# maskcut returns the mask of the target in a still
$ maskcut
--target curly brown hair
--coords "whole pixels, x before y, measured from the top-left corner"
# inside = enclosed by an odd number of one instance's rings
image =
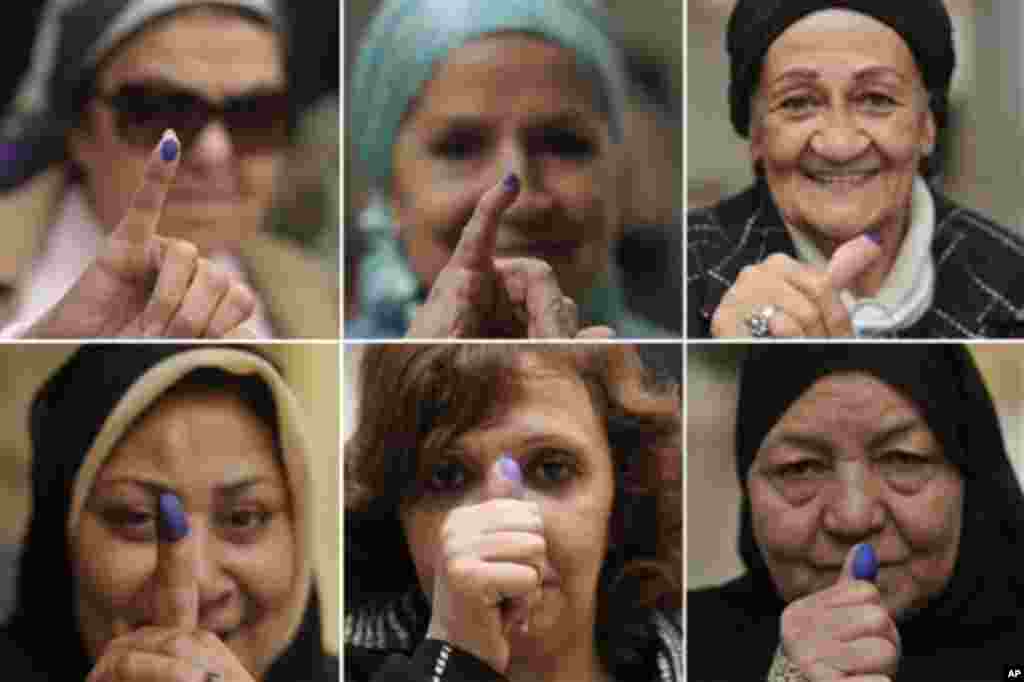
[[[680,609],[682,588],[681,401],[679,385],[654,379],[633,346],[618,344],[535,345],[531,344],[384,344],[367,347],[361,363],[357,427],[346,445],[344,462],[345,522],[344,574],[346,614],[374,612],[415,592],[418,613],[402,626],[422,640],[429,618],[429,605],[421,592],[399,517],[399,509],[416,495],[420,460],[440,451],[517,399],[526,378],[540,369],[578,376],[587,388],[594,409],[604,426],[614,461],[615,493],[609,531],[609,546],[599,580],[598,609],[595,637],[600,654],[611,673],[636,680],[652,666],[650,609]]]

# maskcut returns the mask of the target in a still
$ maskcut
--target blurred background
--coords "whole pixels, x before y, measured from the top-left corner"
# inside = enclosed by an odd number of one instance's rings
[[[645,0],[641,3],[624,0],[603,0],[618,26],[630,85],[630,98],[624,142],[629,168],[629,185],[624,209],[626,229],[616,258],[626,274],[627,301],[633,309],[682,334],[677,301],[682,301],[682,180],[683,110],[681,106],[683,89],[683,8],[681,0]],[[359,171],[359,162],[347,145],[345,171],[345,277],[346,319],[358,314],[350,298],[355,295],[356,272],[361,254],[359,217],[368,200],[369,185]],[[345,7],[345,41],[346,79],[350,76],[364,31],[381,0],[347,0]]]
[[[938,147],[944,166],[943,188],[950,197],[1017,231],[1024,231],[1024,203],[1020,199],[1020,185],[1024,163],[1024,52],[1020,38],[1024,31],[1024,3],[1001,0],[945,0],[953,18],[957,60],[950,96],[950,124]],[[728,65],[724,44],[725,26],[735,0],[686,0],[688,15],[687,165],[688,206],[701,207],[742,190],[753,180],[745,140],[736,134],[730,124],[727,101]]]
[[[689,589],[718,584],[743,572],[737,550],[739,511],[739,489],[736,475],[734,445],[737,393],[737,371],[746,346],[742,344],[723,345],[692,345],[687,348],[686,417],[687,481],[700,483],[687,486],[687,572]],[[997,409],[1009,455],[1020,479],[1024,473],[1024,344],[978,344],[969,347],[984,377]]]
[[[308,435],[313,447],[313,456],[310,462],[317,519],[316,565],[318,569],[323,615],[325,644],[330,651],[337,651],[339,587],[339,470],[339,378],[338,347],[334,343],[257,345],[261,350],[277,361],[307,416]],[[72,344],[2,344],[0,348],[0,445],[0,624],[9,616],[12,605],[17,554],[29,518],[31,491],[29,480],[31,456],[27,424],[29,406],[36,389],[77,347]]]

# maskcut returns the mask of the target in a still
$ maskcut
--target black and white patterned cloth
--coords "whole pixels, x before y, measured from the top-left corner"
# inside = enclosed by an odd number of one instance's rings
[[[1024,338],[1024,239],[972,210],[959,206],[932,189],[935,207],[935,231],[931,247],[936,269],[936,288],[932,307],[914,324],[891,335],[906,338]],[[759,263],[776,252],[798,259],[797,252],[764,180],[744,191],[713,206],[689,212],[687,219],[687,337],[708,338],[715,310],[744,267]]]

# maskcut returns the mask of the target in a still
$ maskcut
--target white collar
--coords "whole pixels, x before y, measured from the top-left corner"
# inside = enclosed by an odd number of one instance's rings
[[[841,291],[841,298],[849,311],[858,336],[873,336],[906,328],[917,322],[931,306],[935,287],[935,264],[930,250],[935,228],[935,207],[933,198],[923,178],[916,176],[913,184],[909,227],[892,268],[883,281],[881,288],[874,297],[858,298],[849,290]],[[787,224],[787,228],[801,260],[824,270],[829,262],[809,237]]]

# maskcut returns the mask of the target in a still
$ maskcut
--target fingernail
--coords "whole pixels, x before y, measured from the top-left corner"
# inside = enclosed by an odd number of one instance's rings
[[[520,181],[518,177],[515,173],[509,173],[505,178],[503,182],[505,188],[510,192],[518,192],[520,188]]]
[[[855,579],[862,580],[874,581],[877,575],[878,569],[878,564],[876,555],[872,545],[863,542],[856,550],[853,562],[853,574]]]
[[[877,245],[881,245],[882,237],[880,230],[876,230],[869,231],[865,234],[869,239]]]
[[[179,148],[178,141],[171,135],[166,134],[160,145],[160,152],[162,160],[168,163],[172,161],[177,157]]]
[[[507,455],[503,455],[499,460],[499,467],[502,474],[506,479],[522,485],[522,475],[520,467],[517,461],[513,458]]]
[[[162,540],[173,543],[187,536],[190,531],[187,518],[180,500],[177,496],[171,493],[161,493],[158,500],[159,512],[158,528]]]

